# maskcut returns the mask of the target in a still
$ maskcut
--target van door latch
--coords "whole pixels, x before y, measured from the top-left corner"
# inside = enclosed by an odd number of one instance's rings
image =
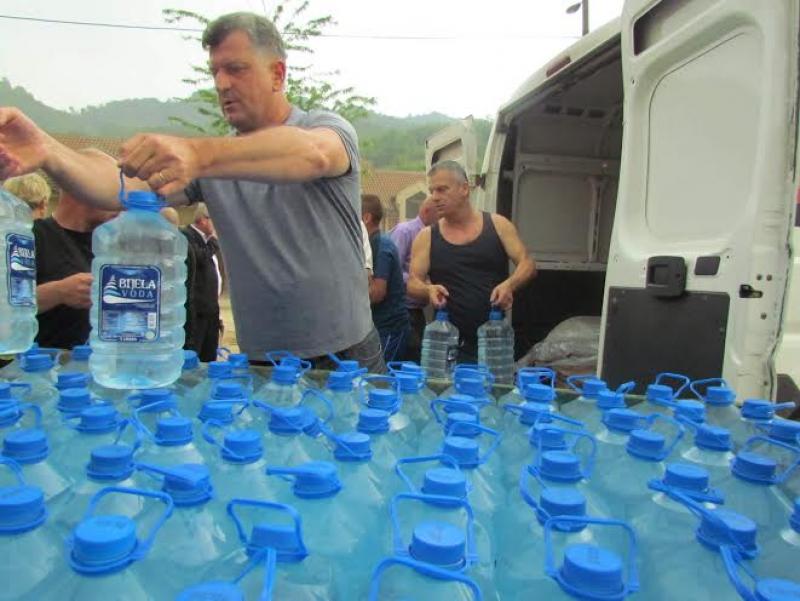
[[[752,298],[763,298],[763,292],[754,288],[748,284],[741,284],[739,290],[739,297],[747,299]]]

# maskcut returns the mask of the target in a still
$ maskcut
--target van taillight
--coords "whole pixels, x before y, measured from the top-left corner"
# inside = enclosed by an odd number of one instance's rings
[[[571,62],[571,58],[569,56],[565,56],[555,61],[552,65],[547,68],[546,72],[546,76],[549,77],[555,73],[559,71],[565,67]]]

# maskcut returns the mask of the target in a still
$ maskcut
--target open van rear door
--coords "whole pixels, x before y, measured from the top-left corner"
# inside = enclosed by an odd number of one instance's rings
[[[775,377],[774,360],[783,322],[791,257],[791,229],[797,179],[798,38],[799,0],[626,0],[621,21],[625,119],[619,190],[606,281],[601,338],[601,373],[612,385],[634,378],[640,391],[660,371],[681,372],[693,378],[724,376],[741,398],[774,395]]]
[[[426,139],[425,146],[425,153],[426,173],[434,163],[444,160],[456,160],[464,167],[471,185],[475,183],[477,163],[477,142],[472,115],[457,121],[435,133]]]

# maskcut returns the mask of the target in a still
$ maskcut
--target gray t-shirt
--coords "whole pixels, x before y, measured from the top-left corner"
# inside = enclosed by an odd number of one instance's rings
[[[199,179],[185,190],[191,202],[205,201],[217,231],[230,282],[231,301],[239,346],[254,359],[261,359],[267,350],[288,350],[302,357],[311,357],[343,350],[363,340],[372,327],[360,223],[360,173],[357,136],[351,124],[337,114],[325,111],[306,112],[294,106],[286,125],[308,128],[325,127],[338,133],[348,153],[351,168],[345,175],[302,183],[263,183],[239,180]]]

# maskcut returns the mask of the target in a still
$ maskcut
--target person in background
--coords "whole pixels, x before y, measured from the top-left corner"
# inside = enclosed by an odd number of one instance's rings
[[[95,228],[116,216],[119,212],[98,209],[78,201],[62,189],[52,216],[36,220],[33,226],[36,248],[36,264],[38,319],[39,328],[36,340],[43,347],[67,349],[88,342],[90,327],[91,287],[92,235]],[[99,151],[84,149],[81,153],[114,164],[114,160]]]
[[[31,208],[33,220],[45,218],[47,214],[48,202],[51,195],[51,189],[46,180],[40,175],[36,173],[29,174],[10,178],[3,182],[3,187],[12,194],[25,202]]]
[[[395,245],[387,235],[381,232],[380,225],[383,218],[383,210],[380,200],[376,195],[362,195],[362,219],[368,231],[373,260],[373,275],[369,284],[369,293],[373,322],[381,338],[385,361],[393,361],[403,355],[409,329],[408,314],[404,304],[405,290],[400,262]]]
[[[535,263],[522,242],[514,225],[506,218],[500,215],[475,210],[470,203],[470,188],[466,173],[458,161],[446,160],[434,165],[428,173],[430,191],[439,219],[436,223],[423,229],[413,242],[408,291],[414,298],[439,308],[446,304],[451,320],[458,329],[461,337],[458,363],[477,363],[477,328],[488,319],[490,306],[497,306],[504,310],[511,309],[514,292],[530,281],[536,274]],[[507,274],[509,259],[516,265],[512,275]]]
[[[184,325],[185,337],[183,349],[196,351],[196,345],[193,337],[195,320],[194,315],[194,285],[197,261],[194,248],[187,239],[187,250],[186,267],[187,271],[186,282],[185,322]],[[185,237],[185,232],[180,227],[180,217],[178,211],[172,207],[164,207],[160,212],[163,217],[181,231]]]
[[[407,286],[412,245],[414,240],[423,227],[433,224],[436,220],[436,211],[431,197],[429,195],[420,206],[418,214],[414,219],[399,223],[389,234],[397,249],[403,275],[403,281]],[[426,323],[426,318],[423,310],[426,304],[407,294],[405,300],[406,307],[409,315],[410,329],[405,352],[400,359],[419,363],[420,359],[422,337]]]
[[[220,327],[220,318],[219,297],[221,293],[221,276],[218,258],[215,254],[215,247],[213,241],[214,229],[205,204],[200,202],[195,209],[193,222],[182,230],[194,252],[196,262],[192,294],[192,342],[200,360],[206,362],[215,360],[219,343]]]

